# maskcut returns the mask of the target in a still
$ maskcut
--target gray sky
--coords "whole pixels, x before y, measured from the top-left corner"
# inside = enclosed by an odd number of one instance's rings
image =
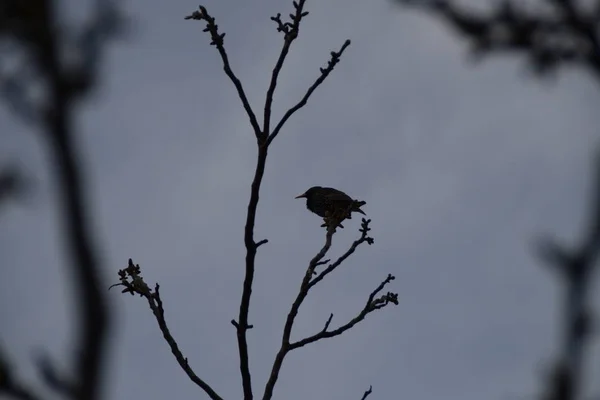
[[[358,399],[369,385],[375,387],[370,399],[514,399],[535,394],[556,346],[560,285],[534,258],[530,243],[541,233],[552,233],[572,244],[579,238],[585,211],[591,151],[598,137],[598,84],[582,71],[565,71],[553,84],[531,80],[518,58],[494,58],[476,67],[467,62],[462,42],[432,18],[393,7],[388,1],[308,1],[309,12],[279,81],[274,110],[276,119],[302,96],[328,58],[348,37],[353,41],[338,67],[311,99],[308,106],[291,119],[271,149],[259,207],[256,236],[271,241],[259,251],[250,322],[249,344],[255,391],[260,396],[280,341],[283,323],[309,260],[325,240],[319,219],[293,197],[314,184],[335,186],[366,202],[376,245],[361,247],[353,257],[312,292],[300,312],[293,338],[319,331],[331,311],[334,327],[358,313],[372,289],[391,272],[398,278],[391,287],[399,292],[400,306],[377,312],[343,336],[298,350],[287,358],[274,397],[281,399]],[[169,326],[194,369],[227,399],[241,398],[235,331],[228,321],[237,316],[243,276],[243,227],[256,151],[248,120],[201,23],[182,20],[198,6],[195,1],[132,0],[123,7],[136,23],[131,37],[111,47],[104,68],[104,87],[82,110],[79,124],[93,211],[106,274],[113,281],[130,256],[141,265],[147,282],[160,282]],[[0,217],[0,316],[12,323],[2,327],[0,338],[26,377],[33,377],[33,355],[42,348],[66,365],[71,345],[72,296],[63,275],[64,253],[57,225],[56,200],[44,146],[32,129],[0,108],[0,160],[19,160],[38,181],[33,201],[7,208]],[[110,292],[118,322],[108,375],[108,399],[197,399],[200,391],[177,366],[144,300]],[[211,0],[205,4],[227,36],[225,43],[233,66],[259,114],[268,80],[282,40],[268,17],[291,12],[291,2],[270,0],[253,3]],[[335,239],[332,255],[339,254],[358,236],[359,219],[353,219]],[[598,344],[591,372],[600,373]]]

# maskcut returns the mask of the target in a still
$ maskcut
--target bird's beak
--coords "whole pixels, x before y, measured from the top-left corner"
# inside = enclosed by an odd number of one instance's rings
[[[295,199],[302,198],[306,198],[306,193],[303,193],[303,194],[296,196]]]

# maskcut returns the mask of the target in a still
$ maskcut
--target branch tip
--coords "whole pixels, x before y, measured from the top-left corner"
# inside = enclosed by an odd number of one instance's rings
[[[361,399],[361,400],[365,400],[372,392],[372,385],[370,385],[368,390],[365,391]]]

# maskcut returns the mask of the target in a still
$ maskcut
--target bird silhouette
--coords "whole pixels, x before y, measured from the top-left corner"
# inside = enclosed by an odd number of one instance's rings
[[[367,202],[355,200],[342,191],[328,187],[315,186],[310,188],[305,192],[295,198],[306,198],[306,208],[324,219],[326,223],[321,226],[327,226],[328,220],[333,219],[337,220],[339,228],[343,228],[340,222],[345,219],[351,219],[352,212],[357,212],[366,215],[360,208]]]

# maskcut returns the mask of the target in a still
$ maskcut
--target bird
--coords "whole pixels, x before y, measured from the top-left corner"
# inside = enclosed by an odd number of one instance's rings
[[[325,219],[326,224],[321,226],[326,226],[328,218],[335,218],[341,221],[345,219],[351,219],[351,212],[357,212],[366,215],[360,208],[367,202],[355,200],[342,191],[329,187],[313,186],[307,190],[302,194],[295,197],[296,199],[301,198],[306,198],[306,205],[307,209]],[[338,225],[343,228],[341,224]]]

